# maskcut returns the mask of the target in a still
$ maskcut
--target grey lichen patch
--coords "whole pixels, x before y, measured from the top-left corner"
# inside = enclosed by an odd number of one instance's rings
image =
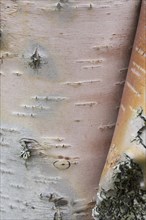
[[[41,57],[38,52],[38,51],[37,47],[34,53],[31,57],[30,59],[32,60],[29,62],[30,67],[34,68],[32,69],[36,69],[40,68],[41,64]]]
[[[125,160],[118,162],[118,163],[114,169],[113,175],[112,180],[113,178],[113,184],[112,188],[107,190],[101,189],[97,197],[97,203],[94,209],[93,210],[93,216],[95,220],[145,220],[146,218],[146,211],[145,207],[146,201],[146,191],[140,188],[140,184],[143,178],[143,174],[141,169],[139,165],[133,161],[130,157],[126,155]]]
[[[144,132],[145,130],[146,132],[146,118],[143,114],[143,110],[144,109],[140,108],[137,113],[137,117],[139,117],[143,122],[143,124],[141,128],[137,131],[137,135],[136,136],[132,141],[132,142],[136,141],[137,144],[141,144],[145,149],[146,147],[146,143],[145,145],[144,140],[142,136]]]

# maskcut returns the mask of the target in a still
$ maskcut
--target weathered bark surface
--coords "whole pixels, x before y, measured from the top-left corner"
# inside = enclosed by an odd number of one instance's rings
[[[125,79],[139,12],[140,1],[127,0],[81,1],[60,1],[65,3],[57,4],[57,1],[45,0],[2,0],[1,5],[2,21],[1,44],[1,147],[1,220],[19,220],[23,219],[36,220],[59,219],[60,211],[63,220],[77,220],[81,219],[88,220],[92,219],[91,210],[96,193],[99,178],[103,167],[115,124],[123,86]],[[23,160],[24,156],[28,156],[27,161]]]

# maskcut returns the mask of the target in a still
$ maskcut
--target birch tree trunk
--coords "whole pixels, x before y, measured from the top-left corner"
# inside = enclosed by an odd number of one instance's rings
[[[1,45],[1,159],[1,220],[22,220],[26,219],[33,220],[92,220],[91,211],[94,204],[98,183],[110,144],[115,124],[131,51],[139,14],[140,0],[109,0],[98,1],[94,0],[74,1],[60,0],[60,2],[49,0],[1,0],[1,31],[0,35]]]
[[[100,181],[97,197],[97,204],[94,209],[93,212],[94,219],[98,220],[102,219],[109,220],[113,219],[132,220],[136,219],[139,220],[146,220],[146,210],[145,206],[146,202],[146,48],[145,29],[146,13],[145,15],[146,7],[146,1],[142,1],[142,4],[138,27],[129,67],[121,103],[119,114],[110,149],[107,159]]]

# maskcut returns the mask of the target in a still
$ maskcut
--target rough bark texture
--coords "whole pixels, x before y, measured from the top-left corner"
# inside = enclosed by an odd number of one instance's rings
[[[21,220],[25,219],[34,220],[51,220],[55,219],[72,220],[92,220],[91,213],[96,193],[98,182],[105,160],[113,132],[127,70],[139,12],[140,0],[134,0],[110,0],[99,1],[95,0],[71,1],[35,0],[1,0],[1,9],[2,29],[0,34],[1,46],[1,162],[1,220]]]
[[[143,1],[139,21],[138,27],[130,63],[122,100],[118,119],[113,138],[110,150],[105,167],[102,174],[97,199],[97,206],[93,209],[93,214],[96,220],[120,219],[125,220],[135,219],[142,220],[146,220],[146,211],[145,207],[146,201],[146,101],[145,97],[146,93],[146,50],[145,29],[146,13],[145,15],[146,7],[146,1]]]

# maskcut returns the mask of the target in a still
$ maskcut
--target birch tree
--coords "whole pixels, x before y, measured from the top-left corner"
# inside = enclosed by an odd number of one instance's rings
[[[109,0],[86,0],[82,1],[74,0],[1,0],[1,30],[0,34],[1,48],[1,166],[1,220],[22,220],[26,219],[33,220],[92,220],[92,209],[94,205],[98,183],[110,144],[116,120],[132,47],[139,14],[140,0]]]
[[[146,98],[145,100],[146,92],[146,62],[145,22],[146,16],[145,12],[146,8],[146,1],[143,1],[139,20],[138,27],[129,68],[120,109],[119,115],[110,150],[108,155],[106,164],[101,177],[97,199],[97,204],[94,209],[93,212],[94,219],[104,219],[108,220],[112,219],[133,220],[146,220],[146,211],[145,207],[146,201]]]

